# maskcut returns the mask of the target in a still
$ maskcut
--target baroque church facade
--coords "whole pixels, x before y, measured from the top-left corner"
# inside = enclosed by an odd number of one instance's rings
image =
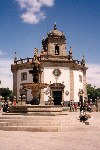
[[[75,102],[75,103],[82,102],[83,102],[86,97],[87,97],[86,82],[86,73],[87,67],[85,66],[85,62],[84,55],[81,61],[73,59],[73,55],[71,47],[67,53],[66,48],[66,38],[63,32],[59,31],[57,28],[56,24],[54,24],[54,28],[48,34],[47,32],[47,37],[42,39],[42,48],[40,54],[38,53],[38,49],[34,48],[34,56],[31,58],[19,59],[19,61],[15,55],[14,62],[11,66],[11,70],[13,74],[13,89],[14,95],[17,99],[24,94],[26,97],[26,102],[29,103],[33,99],[34,101],[34,94],[31,93],[35,91],[31,88],[31,84],[34,88],[34,89],[38,87],[38,85],[41,85],[46,84],[47,86],[38,89],[39,93],[37,97],[37,100],[39,100],[39,104],[43,105],[47,104],[49,98],[52,97],[53,99],[54,105],[61,105],[63,101],[65,106],[69,106],[68,105],[71,100]],[[21,85],[26,85],[24,84],[29,84],[30,86],[29,88]],[[36,100],[36,95],[35,98]]]

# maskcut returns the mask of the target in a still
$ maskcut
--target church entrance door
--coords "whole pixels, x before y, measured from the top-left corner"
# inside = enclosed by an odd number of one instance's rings
[[[62,97],[62,91],[53,91],[54,104],[55,105],[61,105]]]

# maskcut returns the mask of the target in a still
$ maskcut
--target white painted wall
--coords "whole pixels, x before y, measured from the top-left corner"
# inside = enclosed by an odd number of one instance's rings
[[[83,89],[83,77],[83,73],[80,71],[75,70],[74,73],[74,100],[75,102],[79,102],[79,96],[78,95],[79,89]],[[81,75],[82,77],[82,82],[79,82],[79,75]]]
[[[18,70],[17,73],[17,97],[21,96],[20,95],[20,91],[19,93],[20,88],[20,84],[23,83],[28,83],[33,82],[33,78],[31,74],[29,74],[29,69],[24,69],[22,70]],[[32,100],[32,96],[30,88],[27,92],[27,101],[28,101]],[[27,72],[27,80],[25,80],[21,81],[21,73],[24,73],[22,72]]]
[[[52,83],[56,83],[56,79],[52,72],[54,72],[52,71],[56,68],[59,68],[61,72],[61,75],[58,77],[57,82],[58,83],[62,83],[63,81],[65,86],[64,90],[64,101],[70,101],[70,68],[64,67],[45,67],[44,70],[44,83],[46,83],[50,84],[50,80],[52,85]],[[22,70],[18,70],[17,73],[17,97],[21,96],[20,95],[20,91],[19,93],[20,88],[20,84],[22,83],[26,83],[33,82],[33,78],[31,74],[29,74],[29,69],[24,69]],[[79,97],[78,95],[79,89],[83,89],[83,74],[81,71],[74,71],[74,101],[77,102],[79,101]],[[32,100],[32,96],[31,91],[32,90],[28,89],[27,94],[27,101],[28,101]],[[21,73],[24,73],[22,72],[27,72],[27,80],[25,80],[21,81]],[[45,95],[44,93],[44,101],[47,101],[48,100],[48,96],[50,95]],[[79,75],[81,75],[82,77],[82,82],[79,82]],[[68,91],[69,91],[69,95],[66,95],[65,92]],[[44,92],[46,89],[45,87]]]
[[[59,68],[61,72],[61,75],[58,77],[57,82],[58,83],[62,83],[63,81],[65,86],[64,91],[64,101],[69,101],[70,99],[70,93],[67,97],[65,93],[67,91],[71,92],[70,91],[70,73],[69,68],[65,67],[59,67],[61,68],[57,67],[45,67],[44,70],[44,83],[46,83],[50,84],[50,80],[51,82],[51,84],[56,83],[56,79],[52,72],[54,72],[52,71],[56,68]],[[48,99],[48,95],[44,95],[44,100],[47,101]],[[45,88],[44,91],[46,90]]]

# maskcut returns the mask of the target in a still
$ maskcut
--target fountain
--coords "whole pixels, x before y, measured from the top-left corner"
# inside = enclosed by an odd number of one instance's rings
[[[62,107],[60,106],[54,106],[51,102],[46,105],[43,103],[46,101],[42,101],[41,98],[41,90],[48,87],[48,84],[46,83],[42,83],[41,80],[41,73],[42,73],[39,60],[37,52],[37,49],[35,49],[34,56],[34,61],[32,62],[33,68],[32,70],[29,70],[29,73],[32,74],[33,78],[33,82],[29,83],[22,83],[20,84],[21,88],[21,92],[22,91],[26,90],[31,89],[31,93],[33,97],[33,99],[32,99],[30,104],[26,104],[26,102],[25,104],[26,98],[23,99],[19,98],[18,103],[18,105],[14,106],[10,106],[10,110],[9,112],[25,113],[30,114],[30,113],[33,114],[43,114],[41,115],[47,114],[45,115],[50,114],[48,115],[55,114],[61,112],[62,112]]]

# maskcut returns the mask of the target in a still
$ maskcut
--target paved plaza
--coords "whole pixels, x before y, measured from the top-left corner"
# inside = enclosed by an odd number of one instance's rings
[[[87,121],[89,121],[89,125],[87,125],[81,122],[80,123],[78,119],[79,115],[79,112],[68,112],[68,118],[70,118],[68,122],[69,129],[68,126],[65,132],[34,132],[16,131],[4,131],[0,130],[0,150],[6,150],[4,149],[11,150],[53,150],[51,149],[56,150],[99,150],[100,148],[100,112],[92,112],[91,114],[91,118]],[[61,117],[60,115],[58,118]],[[66,118],[67,120],[67,117]]]

